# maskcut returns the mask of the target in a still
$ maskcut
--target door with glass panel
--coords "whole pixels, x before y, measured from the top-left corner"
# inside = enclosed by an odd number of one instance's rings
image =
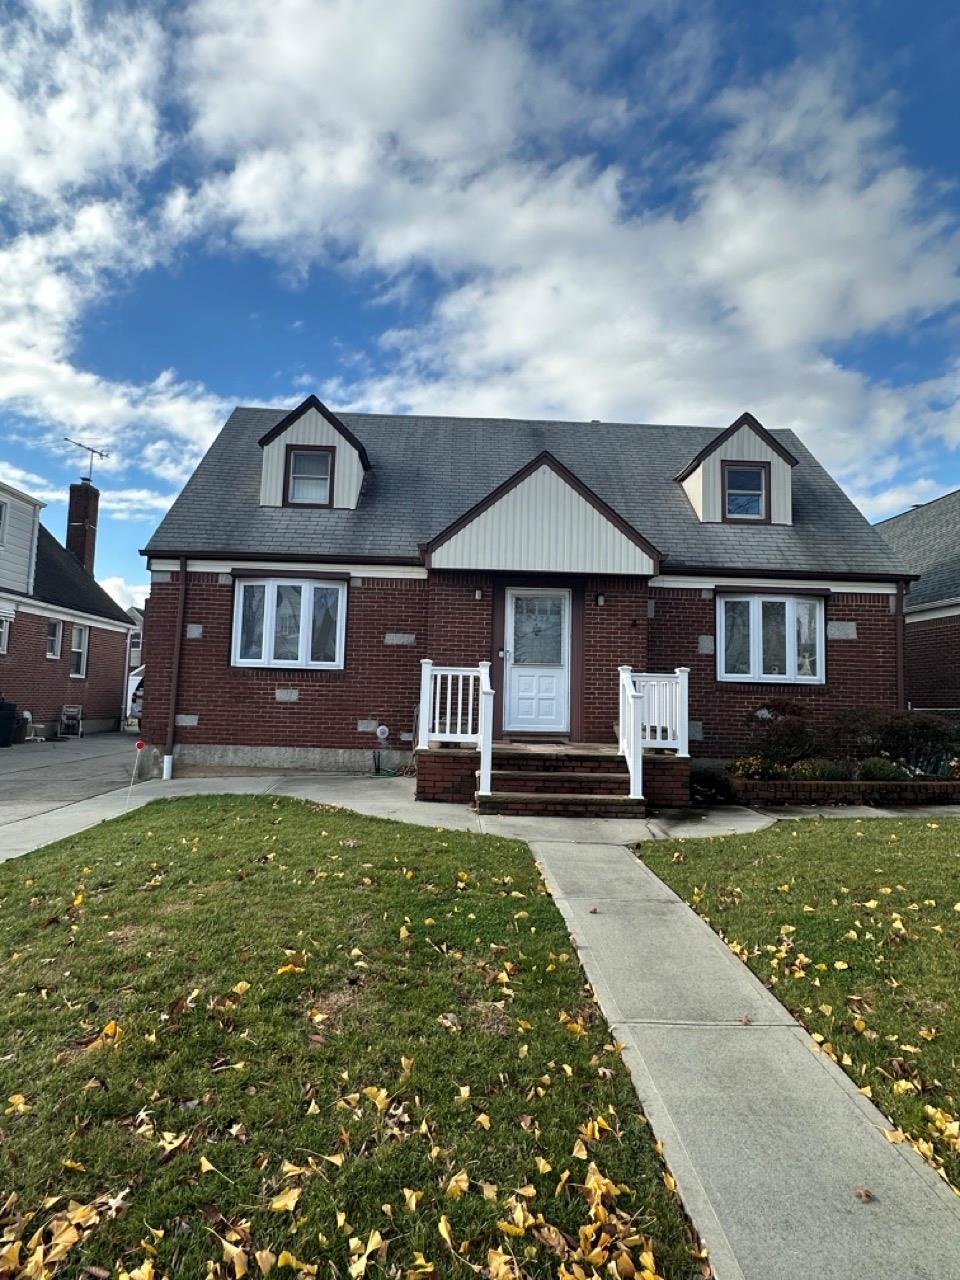
[[[503,727],[505,731],[564,732],[569,730],[570,684],[570,641],[571,595],[568,589],[507,589],[505,602],[504,699]]]

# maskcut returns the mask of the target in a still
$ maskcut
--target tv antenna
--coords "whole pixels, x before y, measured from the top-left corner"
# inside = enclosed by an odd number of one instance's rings
[[[89,453],[90,457],[89,462],[88,474],[80,478],[92,483],[92,476],[94,457],[104,460],[110,456],[108,452],[95,448],[84,443],[73,440],[67,437],[63,437],[64,441],[73,445]]]

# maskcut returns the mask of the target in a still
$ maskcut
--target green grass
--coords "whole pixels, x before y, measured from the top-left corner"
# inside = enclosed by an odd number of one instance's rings
[[[0,1086],[0,1187],[18,1196],[0,1212],[0,1273],[18,1274],[34,1249],[57,1235],[64,1245],[56,1276],[196,1277],[258,1275],[257,1251],[301,1260],[274,1267],[273,1275],[360,1276],[379,1276],[555,1275],[584,1228],[600,1243],[599,1219],[610,1209],[607,1246],[583,1272],[598,1276],[618,1250],[653,1248],[659,1276],[700,1275],[688,1228],[618,1053],[596,1008],[558,911],[546,894],[527,847],[517,842],[381,821],[289,799],[211,797],[163,802],[0,867]],[[292,1211],[270,1207],[288,1190]]]
[[[894,1122],[893,1141],[907,1136],[956,1188],[960,1182],[960,968],[960,821],[866,819],[785,821],[757,834],[644,845],[639,852],[651,869],[691,903],[858,1084]]]

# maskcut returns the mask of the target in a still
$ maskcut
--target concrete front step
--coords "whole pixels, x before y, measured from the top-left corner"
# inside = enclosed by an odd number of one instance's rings
[[[547,816],[633,818],[644,817],[646,812],[645,801],[624,795],[600,794],[583,794],[512,791],[496,791],[487,796],[475,796],[475,806],[479,814],[503,814],[537,816]]]
[[[553,794],[562,793],[573,795],[612,796],[627,796],[629,792],[629,775],[627,771],[611,771],[537,770],[522,768],[499,768],[494,766],[491,777],[493,791],[504,792],[539,794],[549,793]]]

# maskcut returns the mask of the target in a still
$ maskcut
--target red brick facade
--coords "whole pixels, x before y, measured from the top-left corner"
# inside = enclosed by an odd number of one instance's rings
[[[947,709],[960,708],[960,615],[910,622],[905,628],[905,675],[907,700],[914,708]]]
[[[691,737],[690,749],[693,756],[732,757],[745,749],[750,713],[771,699],[786,699],[803,705],[813,721],[843,707],[866,705],[894,709],[898,704],[897,647],[901,621],[891,606],[897,597],[877,594],[836,593],[825,598],[826,682],[821,685],[721,682],[716,677],[716,655],[712,652],[701,653],[699,636],[716,637],[716,601],[714,591],[654,588],[650,592],[654,613],[649,625],[649,661],[651,671],[669,671],[679,666],[689,666],[689,718],[702,726],[702,738]],[[829,622],[856,622],[856,639],[831,639],[829,634]]]
[[[376,744],[372,732],[356,727],[361,720],[388,724],[393,746],[412,730],[419,693],[421,656],[442,664],[471,664],[490,658],[494,688],[502,690],[502,587],[490,574],[432,573],[428,579],[362,577],[351,581],[348,594],[345,669],[328,671],[233,668],[230,663],[233,585],[227,575],[189,573],[177,714],[198,720],[176,728],[177,743],[369,750]],[[827,638],[825,686],[718,683],[711,645],[715,630],[715,593],[696,589],[651,588],[636,578],[588,578],[569,583],[574,589],[573,703],[579,702],[579,741],[612,743],[618,703],[617,667],[625,663],[659,673],[690,667],[690,719],[703,730],[691,739],[692,754],[727,757],[744,750],[748,714],[773,697],[802,702],[814,717],[844,706],[865,704],[892,708],[898,704],[897,640],[900,624],[889,595],[838,593],[826,598],[826,621],[856,622],[856,639]],[[151,744],[162,746],[166,732],[178,593],[177,573],[152,586],[145,638],[151,657],[146,690],[144,732]],[[385,644],[388,632],[415,636],[410,645]],[[297,690],[297,701],[277,701],[277,690]]]
[[[36,723],[57,723],[64,704],[82,704],[88,727],[117,728],[126,695],[126,632],[101,628],[91,624],[86,679],[77,679],[70,676],[70,649],[72,624],[64,619],[60,658],[46,658],[48,617],[29,612],[21,606],[11,624],[8,652],[0,655],[0,690],[5,698],[30,711]]]

